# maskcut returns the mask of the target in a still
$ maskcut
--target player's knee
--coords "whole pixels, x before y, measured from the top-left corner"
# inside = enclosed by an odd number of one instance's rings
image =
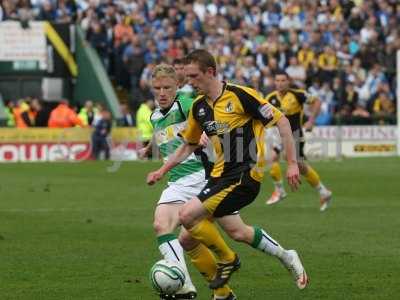
[[[165,234],[169,232],[170,231],[168,227],[169,227],[168,224],[167,224],[161,220],[157,219],[155,219],[153,223],[153,228],[156,234]]]
[[[182,225],[187,228],[190,228],[190,226],[192,222],[192,218],[190,210],[184,206],[180,209],[179,214],[179,220]]]
[[[197,246],[199,242],[196,240],[192,238],[190,234],[186,232],[187,233],[181,234],[180,233],[179,240],[179,241],[182,247],[185,251],[188,251],[193,249]]]

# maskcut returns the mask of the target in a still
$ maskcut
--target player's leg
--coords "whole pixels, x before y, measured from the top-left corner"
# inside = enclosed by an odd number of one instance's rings
[[[245,224],[239,215],[228,215],[218,218],[217,220],[220,225],[229,236],[236,241],[245,243],[252,246],[253,248],[257,249],[266,254],[277,257],[282,263],[292,274],[299,289],[303,289],[307,286],[308,280],[306,273],[299,257],[295,250],[286,250],[264,230],[258,227]]]
[[[322,182],[318,173],[309,165],[305,162],[304,147],[304,142],[300,142],[299,147],[299,151],[298,164],[300,173],[304,176],[307,182],[319,193],[320,197],[320,211],[325,211],[328,207],[332,197],[332,192],[324,186]]]
[[[272,162],[270,172],[269,172],[274,184],[274,190],[271,196],[265,203],[269,205],[274,204],[284,199],[287,195],[287,194],[284,188],[282,177],[282,173],[281,168],[279,162],[279,157],[280,157],[279,153],[276,149],[272,149]]]
[[[250,172],[245,172],[241,177],[240,184],[230,191],[219,204],[215,210],[213,216],[221,226],[227,234],[235,240],[246,243],[267,254],[275,256],[280,259],[283,264],[292,271],[299,288],[304,288],[307,283],[307,276],[295,250],[286,250],[282,247],[262,229],[246,225],[238,214],[232,214],[254,201],[258,194],[260,187],[260,183],[252,178]]]
[[[193,198],[182,207],[179,214],[182,225],[188,230],[192,237],[199,241],[209,248],[217,256],[217,272],[214,279],[210,283],[209,287],[212,289],[220,288],[226,284],[233,273],[240,268],[240,261],[238,256],[226,243],[220,234],[214,223],[209,220],[209,218],[212,214],[214,209],[223,198],[226,193],[226,189],[230,189],[230,183],[224,182],[222,186],[209,181],[205,187],[199,195],[204,201],[207,200],[207,204],[202,203],[198,197]],[[237,180],[240,181],[239,177]]]
[[[157,237],[158,247],[164,258],[178,262],[181,266],[185,274],[186,278],[185,284],[182,293],[181,291],[177,292],[182,295],[182,298],[175,298],[178,299],[194,299],[197,294],[196,289],[193,284],[186,265],[185,258],[181,244],[179,242],[177,237],[174,233],[175,229],[180,225],[179,218],[179,209],[183,206],[184,200],[175,200],[178,198],[184,199],[184,191],[176,189],[172,186],[170,186],[163,191],[154,214],[154,221],[153,225]]]
[[[192,238],[188,231],[182,228],[179,236],[179,240],[183,248],[191,259],[193,264],[203,277],[209,282],[214,278],[216,273],[217,267],[217,262],[215,257],[211,251],[203,244]],[[221,300],[234,299],[233,296],[234,295],[230,287],[227,284],[222,287],[214,290],[213,293],[214,300]]]
[[[266,129],[265,135],[266,139],[267,152],[267,161],[271,163],[271,167],[269,173],[273,181],[274,185],[274,190],[272,194],[268,200],[267,198],[266,204],[270,205],[278,202],[287,196],[287,194],[284,188],[282,177],[282,173],[281,168],[279,162],[280,157],[280,153],[282,150],[282,143],[280,137],[279,130],[275,127]]]
[[[210,215],[203,205],[199,198],[195,197],[181,207],[179,214],[179,218],[182,224],[191,235],[195,239],[202,243],[216,254],[218,261],[227,262],[233,261],[235,258],[235,254],[226,243],[220,234],[214,223],[209,220]]]

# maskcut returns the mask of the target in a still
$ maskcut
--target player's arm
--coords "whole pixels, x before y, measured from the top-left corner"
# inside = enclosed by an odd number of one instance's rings
[[[153,121],[152,120],[153,112],[148,119],[145,120],[148,121],[149,121],[153,129],[153,133],[151,138],[148,144],[144,147],[138,150],[137,154],[139,158],[140,159],[144,159],[152,149],[153,146],[157,144],[155,140],[154,125]],[[138,122],[141,123],[143,122]],[[139,130],[140,132],[140,129]]]
[[[315,123],[315,120],[319,114],[321,109],[321,102],[319,98],[314,98],[314,99],[311,105],[310,110],[311,115],[310,115],[308,120],[307,121],[303,126],[306,131],[310,131],[313,127]]]
[[[286,176],[289,184],[292,188],[292,190],[296,190],[300,183],[299,171],[298,166],[296,155],[296,149],[294,140],[290,124],[288,119],[284,115],[278,120],[277,125],[280,134],[284,149],[286,150],[286,158],[288,165],[287,172]]]
[[[303,128],[307,131],[311,131],[315,123],[315,120],[319,114],[321,109],[321,102],[319,98],[313,95],[312,95],[305,91],[300,91],[297,95],[301,104],[306,103],[310,105],[310,115],[307,121],[303,126]]]
[[[154,133],[151,139],[148,144],[144,147],[138,150],[138,154],[139,159],[144,159],[148,154],[151,150],[153,146],[154,145],[156,144],[154,140],[155,138],[155,136]]]
[[[158,181],[170,170],[174,167],[176,166],[186,159],[190,154],[194,152],[198,145],[192,145],[185,143],[176,149],[176,150],[162,166],[161,168],[155,171],[148,174],[147,179],[147,184],[152,185]]]

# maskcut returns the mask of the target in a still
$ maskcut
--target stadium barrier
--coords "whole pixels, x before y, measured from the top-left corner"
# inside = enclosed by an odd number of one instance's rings
[[[306,141],[305,152],[307,157],[317,159],[330,158],[353,157],[389,156],[395,156],[397,153],[397,126],[322,126],[320,127],[315,127],[312,132],[306,132]]]
[[[91,128],[72,128],[60,129],[38,128],[19,129],[11,128],[0,128],[0,162],[44,162],[65,161],[76,162],[91,159]],[[138,131],[134,128],[114,128],[110,139],[111,149],[111,159],[120,161],[136,159],[137,149],[142,146],[138,140]]]
[[[0,128],[0,162],[36,162],[59,161],[69,161],[73,162],[91,159],[91,128],[75,128],[59,129],[37,128],[20,129],[10,128]],[[315,159],[350,157],[391,156],[396,156],[397,126],[323,126],[314,128],[312,132],[306,133],[306,142],[305,153],[308,158]],[[134,128],[113,128],[110,142],[112,146],[111,159],[119,161],[137,160],[137,150],[142,146],[138,139],[138,131]]]

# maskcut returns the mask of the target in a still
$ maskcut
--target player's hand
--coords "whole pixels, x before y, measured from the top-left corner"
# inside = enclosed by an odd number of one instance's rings
[[[147,179],[147,183],[148,185],[152,185],[158,181],[161,180],[164,174],[163,173],[161,170],[156,170],[158,171],[151,172],[148,174]]]
[[[140,159],[144,159],[146,156],[149,150],[147,147],[144,147],[140,149],[137,152],[138,158]]]
[[[200,138],[199,145],[203,147],[207,147],[208,144],[210,140],[209,139],[205,132],[203,132]]]
[[[289,184],[292,190],[292,191],[296,191],[301,183],[300,181],[300,177],[299,170],[297,163],[293,163],[288,165],[286,177],[287,177],[288,184]]]
[[[310,119],[310,120],[307,121],[303,126],[304,130],[309,132],[312,131],[312,130],[314,126],[314,121]]]

